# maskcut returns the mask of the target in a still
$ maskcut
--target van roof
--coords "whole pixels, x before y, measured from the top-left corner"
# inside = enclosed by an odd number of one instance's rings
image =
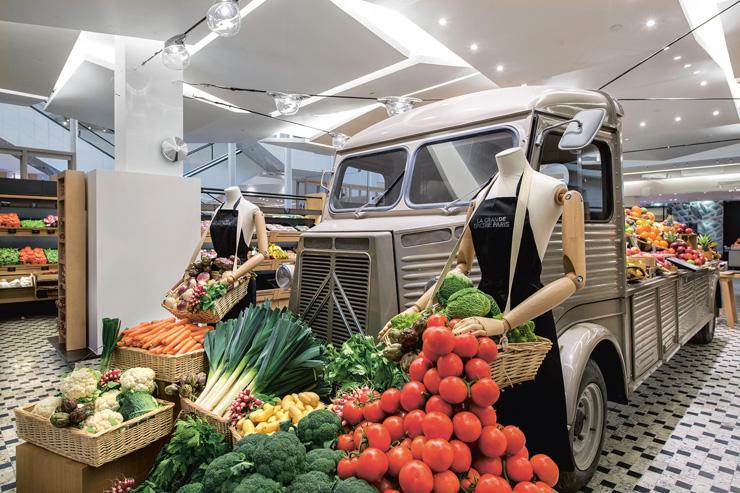
[[[603,92],[580,89],[568,89],[549,86],[524,86],[522,87],[498,88],[459,96],[428,104],[384,120],[373,125],[351,137],[342,152],[387,142],[465,126],[510,115],[540,111],[570,118],[582,109],[602,108],[607,111],[605,124],[614,128],[618,127],[618,120],[623,114],[621,106],[615,99]]]

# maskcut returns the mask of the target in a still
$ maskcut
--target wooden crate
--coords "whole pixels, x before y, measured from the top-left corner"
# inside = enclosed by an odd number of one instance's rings
[[[627,257],[627,265],[638,265],[643,268],[646,274],[646,277],[653,277],[656,273],[656,262],[655,258],[651,255],[633,255]]]
[[[111,361],[111,368],[118,368],[122,370],[139,367],[145,367],[153,369],[157,380],[174,383],[181,377],[190,373],[197,373],[207,370],[207,363],[203,349],[180,355],[166,355],[154,354],[144,349],[128,347],[117,347],[113,353]]]

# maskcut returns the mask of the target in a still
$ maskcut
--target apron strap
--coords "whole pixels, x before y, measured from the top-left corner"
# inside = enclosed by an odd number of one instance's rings
[[[200,240],[195,249],[187,265],[193,264],[199,255],[206,238],[210,230],[210,227],[213,221],[217,214],[221,209],[225,203],[221,203],[217,208],[212,215],[210,219],[207,227],[202,231]]]
[[[236,239],[236,243],[234,256],[234,260],[232,269],[232,273],[236,272],[239,260],[238,249],[240,245],[240,241],[242,234],[243,211],[243,207],[239,207],[239,200],[235,205],[237,208],[237,216]]]
[[[530,193],[532,177],[534,173],[529,164],[526,164],[522,173],[521,188],[518,194],[513,227],[512,232],[512,245],[510,255],[509,277],[506,306],[503,313],[505,314],[509,312],[511,308],[511,297],[512,289],[520,248],[522,238],[523,228],[527,212],[528,202]]]

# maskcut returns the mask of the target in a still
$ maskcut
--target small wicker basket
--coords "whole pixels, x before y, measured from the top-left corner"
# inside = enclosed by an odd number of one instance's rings
[[[111,368],[117,368],[123,370],[139,367],[150,368],[155,371],[157,379],[168,383],[177,382],[181,377],[192,373],[196,374],[207,370],[207,366],[204,349],[180,355],[165,355],[155,354],[145,349],[130,347],[117,347],[113,353],[111,361]]]
[[[231,430],[231,420],[228,418],[223,418],[212,413],[200,407],[190,400],[181,396],[180,398],[181,410],[181,416],[187,414],[193,414],[208,422],[210,424],[220,433],[226,438],[227,442],[231,443],[233,438]]]
[[[232,426],[228,429],[230,429],[232,444],[235,447],[238,442],[243,438],[238,432],[235,427]]]
[[[70,459],[96,467],[115,460],[137,450],[141,449],[167,435],[172,431],[174,403],[157,399],[159,408],[141,416],[125,422],[95,435],[76,428],[55,428],[49,420],[33,413],[34,403],[15,409],[16,427],[18,437],[28,442]]]
[[[536,342],[510,343],[504,349],[500,344],[498,356],[490,365],[493,378],[501,389],[535,379],[540,366],[552,346],[552,342],[548,339],[538,336]]]
[[[186,310],[178,310],[175,308],[168,308],[163,302],[161,306],[168,310],[171,314],[180,319],[187,319],[193,322],[201,323],[214,324],[218,322],[243,298],[247,295],[250,283],[251,274],[248,274],[235,282],[234,287],[228,291],[221,297],[216,300],[212,310],[191,312]],[[165,298],[173,295],[173,291],[180,285],[181,280],[168,292]]]

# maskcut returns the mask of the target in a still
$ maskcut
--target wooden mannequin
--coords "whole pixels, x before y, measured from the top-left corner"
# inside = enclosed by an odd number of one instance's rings
[[[550,283],[537,291],[504,315],[502,320],[482,317],[472,317],[464,319],[457,324],[453,333],[458,334],[470,332],[478,336],[501,334],[555,308],[586,284],[583,198],[579,192],[569,191],[561,181],[534,171],[528,206],[529,219],[540,259],[544,257],[548,242],[558,218],[562,217],[562,230],[564,277]],[[486,197],[477,197],[477,201],[498,197],[515,196],[519,179],[528,163],[521,148],[516,147],[502,152],[496,156],[500,176],[491,188]],[[470,228],[467,228],[457,255],[455,270],[468,275],[475,257],[475,253]],[[433,294],[433,286],[411,307],[404,312],[419,312],[427,306]],[[389,324],[381,330],[381,335],[390,328]],[[475,201],[470,206],[471,210],[475,208]],[[500,252],[505,256],[511,252]]]

